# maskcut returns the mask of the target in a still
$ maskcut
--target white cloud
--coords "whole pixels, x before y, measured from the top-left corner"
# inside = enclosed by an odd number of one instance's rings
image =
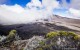
[[[8,10],[15,12],[20,13],[25,11],[24,8],[19,5],[15,4],[14,6],[8,6],[4,4],[5,5],[2,5],[0,6]]]
[[[15,4],[17,5],[12,6],[4,5],[0,5],[0,24],[7,25],[15,24],[19,24],[23,23],[26,24],[24,23],[34,22],[36,20],[41,19],[50,18],[48,17],[54,13],[52,11],[55,7],[56,9],[59,5],[57,1],[55,0],[43,0],[42,3],[38,0],[32,0],[32,1],[28,3],[26,7],[24,8],[19,5]],[[41,9],[37,9],[37,7],[39,8]],[[45,7],[45,8],[44,9],[44,7]]]
[[[65,1],[67,0],[62,0],[62,6],[67,8],[71,8],[78,9],[80,10],[80,0],[71,0],[71,3],[70,4]]]
[[[71,0],[70,8],[79,9],[80,11],[80,0]]]
[[[80,19],[80,0],[71,0],[71,2],[69,3],[66,2],[66,0],[62,0],[62,2],[61,6],[66,9],[67,9],[67,13],[66,14],[68,18],[75,18],[73,19],[77,18],[75,19]]]
[[[42,0],[42,3],[44,7],[45,7],[47,12],[51,15],[53,12],[53,8],[58,8],[59,7],[59,3],[55,0]]]
[[[31,0],[31,2],[29,2],[26,6],[30,8],[37,7],[41,8],[42,6],[41,2],[38,0]]]
[[[80,19],[80,10],[74,9],[75,8],[70,8],[66,10],[67,11],[62,12],[62,15],[60,11],[58,14],[59,16],[60,14],[60,16],[69,18],[76,19]]]
[[[70,7],[69,12],[72,16],[78,18],[76,17],[80,17],[80,10],[75,9],[71,8]]]

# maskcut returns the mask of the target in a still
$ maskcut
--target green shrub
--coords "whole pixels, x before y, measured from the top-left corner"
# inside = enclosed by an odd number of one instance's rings
[[[47,34],[46,37],[48,38],[52,38],[58,36],[58,33],[56,32],[51,32]]]
[[[6,39],[5,43],[9,43],[11,41],[15,39],[16,33],[18,31],[14,30],[12,30],[9,32],[9,36],[8,34],[6,38],[5,41]]]
[[[80,35],[76,35],[75,37],[74,35],[74,40],[80,40]]]
[[[74,36],[73,37],[77,35],[73,32],[68,32],[69,37],[70,36]]]
[[[18,31],[15,30],[12,30],[8,33],[10,34],[14,34]]]
[[[61,36],[67,36],[69,34],[65,31],[60,31],[59,34]]]
[[[17,31],[16,30],[12,30],[8,33],[10,34],[6,37],[11,37],[15,36],[15,35]]]

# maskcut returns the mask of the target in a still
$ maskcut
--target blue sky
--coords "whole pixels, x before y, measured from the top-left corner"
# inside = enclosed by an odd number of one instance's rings
[[[7,2],[3,3],[0,4],[12,5],[18,4],[24,7],[24,5],[25,7],[27,3],[31,1],[32,0],[8,0]]]
[[[11,5],[13,5],[18,4],[22,6],[25,6],[26,4],[27,3],[31,1],[32,0],[10,0],[4,4]]]
[[[25,6],[26,4],[27,3],[31,1],[32,0],[8,0],[8,1],[4,3],[0,3],[2,4],[11,5],[18,4],[22,6]]]
[[[18,4],[24,7],[26,4],[27,3],[31,1],[32,0],[8,0],[7,2],[1,3],[0,4],[1,4],[11,5]],[[67,3],[70,3],[72,1],[70,0],[66,0]],[[62,4],[62,0],[56,0],[59,1],[60,4]],[[43,0],[39,0],[41,1]]]
[[[67,3],[70,3],[72,1],[70,0],[66,0]],[[56,0],[59,1],[60,4],[62,4],[62,0]]]

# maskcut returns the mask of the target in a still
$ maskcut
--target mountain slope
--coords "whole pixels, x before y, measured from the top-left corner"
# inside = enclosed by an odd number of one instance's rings
[[[79,34],[80,32],[80,25],[79,27],[80,23],[80,20],[67,18],[62,17],[55,15],[51,17],[51,21],[47,20],[38,21],[34,23],[25,24],[21,24],[9,25],[1,25],[0,28],[0,34],[3,35],[8,35],[9,31],[13,29],[16,29],[17,30],[19,35],[22,39],[26,39],[31,37],[35,35],[44,35],[49,32],[52,31],[62,31],[60,30],[65,31],[71,31],[75,32]]]

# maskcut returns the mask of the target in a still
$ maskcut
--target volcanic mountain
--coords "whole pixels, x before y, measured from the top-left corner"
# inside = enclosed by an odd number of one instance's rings
[[[63,17],[56,15],[51,16],[51,19],[47,20],[49,19],[40,20],[36,20],[36,22],[35,23],[21,24],[7,25],[0,25],[0,34],[3,35],[8,35],[9,31],[13,29],[17,30],[18,35],[23,39],[27,39],[35,35],[42,35],[43,36],[47,33],[51,31],[71,31],[75,32],[79,34],[80,32],[80,20],[78,19],[74,19]]]

